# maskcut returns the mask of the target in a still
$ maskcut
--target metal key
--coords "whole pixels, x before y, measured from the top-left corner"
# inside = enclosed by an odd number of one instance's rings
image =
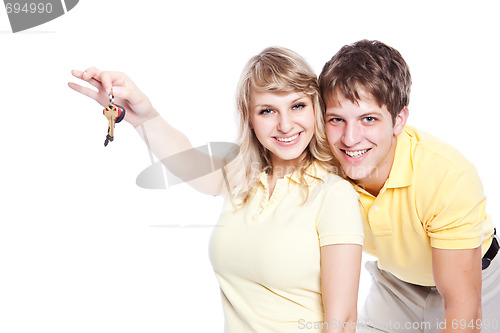
[[[114,133],[115,121],[119,116],[119,109],[116,105],[112,104],[111,104],[103,110],[104,115],[108,120],[108,131],[104,144],[105,148],[107,146],[109,142],[113,141],[114,137]]]
[[[121,106],[114,103],[114,97],[111,89],[109,96],[109,105],[103,111],[103,113],[108,120],[108,132],[104,144],[105,148],[109,142],[113,141],[114,137],[114,131],[115,123],[119,123],[120,121],[124,119],[125,113],[125,108]]]

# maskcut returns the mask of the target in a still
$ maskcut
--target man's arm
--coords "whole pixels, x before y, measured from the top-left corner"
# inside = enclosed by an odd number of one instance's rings
[[[482,284],[481,257],[481,247],[473,249],[455,250],[448,250],[432,248],[432,261],[434,278],[437,288],[443,299],[444,307],[444,318],[446,321],[446,328],[440,331],[441,333],[456,332],[480,332],[481,308],[481,288]]]

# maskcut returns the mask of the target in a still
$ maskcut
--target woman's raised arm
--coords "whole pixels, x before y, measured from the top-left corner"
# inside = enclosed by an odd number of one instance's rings
[[[148,147],[159,160],[176,176],[184,180],[196,189],[203,193],[214,195],[220,194],[223,182],[222,172],[219,170],[195,179],[194,175],[199,174],[199,167],[212,157],[194,149],[186,136],[166,122],[153,107],[148,97],[138,89],[134,82],[125,74],[120,72],[102,71],[92,66],[84,71],[72,70],[72,76],[87,82],[98,90],[98,91],[72,82],[68,83],[70,88],[96,101],[104,107],[109,105],[109,95],[112,91],[116,103],[126,108],[125,120],[135,127],[139,134],[147,143]],[[166,158],[175,155],[177,158]]]

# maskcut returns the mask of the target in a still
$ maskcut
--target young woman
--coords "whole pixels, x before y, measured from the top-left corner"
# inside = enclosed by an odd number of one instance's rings
[[[225,196],[225,202],[219,222],[219,227],[214,229],[210,245],[210,258],[221,289],[227,331],[232,333],[253,332],[354,332],[357,318],[357,296],[361,261],[362,227],[356,193],[348,182],[333,173],[332,157],[324,133],[324,117],[316,75],[301,56],[285,48],[268,48],[250,60],[243,72],[239,86],[237,100],[240,120],[238,142],[240,151],[237,157],[225,167],[227,178],[220,170],[192,181],[191,185],[205,193]],[[108,103],[108,93],[111,89],[118,103],[127,109],[125,120],[131,123],[147,141],[154,154],[160,159],[192,148],[187,138],[167,123],[156,111],[149,100],[124,73],[103,72],[91,67],[84,72],[72,71],[73,75],[93,85],[98,91],[71,83],[71,88],[97,101],[105,107]],[[189,170],[175,170],[179,177],[189,178]]]

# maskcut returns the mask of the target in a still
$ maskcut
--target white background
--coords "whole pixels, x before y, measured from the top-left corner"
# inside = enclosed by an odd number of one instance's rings
[[[0,159],[0,332],[222,332],[223,322],[219,290],[207,256],[208,240],[220,209],[221,199],[200,195],[183,184],[164,190],[145,190],[135,186],[135,177],[150,164],[148,151],[130,124],[117,124],[114,141],[106,148],[102,147],[108,125],[99,105],[67,88],[71,69],[98,68],[123,71],[131,76],[165,118],[188,135],[195,147],[210,141],[232,141],[234,137],[235,87],[246,60],[269,45],[285,46],[303,55],[318,73],[326,61],[343,45],[362,39],[378,39],[398,49],[409,64],[414,77],[409,122],[455,145],[476,165],[482,177],[492,216],[498,218],[497,142],[499,106],[498,34],[500,26],[496,1],[340,1],[152,1],[109,1],[83,0],[63,17],[25,32],[12,34],[5,11],[0,7]],[[363,272],[360,296],[360,306],[371,281]],[[206,227],[195,228],[189,225],[205,223]]]

